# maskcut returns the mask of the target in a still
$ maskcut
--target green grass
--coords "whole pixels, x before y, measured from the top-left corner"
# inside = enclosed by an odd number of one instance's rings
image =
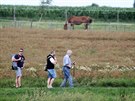
[[[94,78],[88,77],[84,77],[76,79],[72,80],[74,81],[74,86],[77,87],[91,87],[89,86],[94,87],[135,87],[135,79],[133,78],[96,78],[92,77]],[[46,87],[46,84],[47,78],[45,78],[39,77],[41,78],[33,77],[34,78],[30,77],[29,78],[27,77],[23,77],[22,80],[22,86],[25,87]],[[4,88],[8,88],[9,87],[14,88],[15,80],[15,78],[1,78],[0,80],[0,84],[1,86],[0,87]],[[62,78],[57,78],[54,83],[53,86],[55,87],[59,87],[61,82],[62,82]]]
[[[88,78],[81,78],[77,80],[80,86],[85,86],[90,87],[88,86],[99,87],[135,87],[135,79],[133,78],[100,78],[102,79],[91,78],[91,79],[87,77]]]
[[[27,93],[25,92],[27,91],[32,92],[32,87],[31,89],[29,88],[22,88],[18,89],[14,88],[0,88],[0,101],[14,101],[18,100],[19,101],[19,98],[21,98],[23,94]],[[33,87],[33,89],[34,89],[34,88]]]
[[[129,88],[117,87],[119,88],[105,87],[84,87],[66,88],[61,88],[57,87],[53,89],[48,89],[45,87],[38,87],[40,88],[34,87],[24,87],[22,88],[17,88],[19,89],[13,88],[0,88],[0,94],[1,96],[0,101],[35,101],[134,101],[135,99],[135,88],[127,87]]]
[[[73,88],[68,87],[62,88],[59,87],[62,80],[57,78],[54,82],[54,88],[52,89],[47,89],[46,84],[46,78],[30,77],[23,77],[22,80],[22,87],[20,88],[16,88],[12,85],[14,85],[14,78],[4,78],[0,79],[0,86],[1,84],[0,91],[0,101],[134,101],[135,99],[135,80],[131,78],[96,78],[82,78],[74,80],[75,87]]]

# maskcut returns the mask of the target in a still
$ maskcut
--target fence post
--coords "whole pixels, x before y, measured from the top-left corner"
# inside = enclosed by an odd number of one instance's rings
[[[67,22],[67,10],[65,10],[65,18]]]
[[[127,32],[125,31],[126,29],[126,25],[124,25],[124,32]]]
[[[116,31],[118,31],[118,23],[116,26]]]
[[[117,12],[117,23],[119,23],[119,9]]]
[[[31,20],[30,28],[32,28],[33,21]]]
[[[109,22],[109,32],[111,29],[111,24]]]
[[[14,27],[16,27],[16,19],[14,22]]]
[[[65,10],[65,22],[66,20],[65,24],[67,24],[67,29],[69,29],[69,24],[67,22],[68,17],[67,12],[67,10]]]
[[[14,27],[16,27],[16,8],[14,4],[14,11],[13,14],[14,12],[13,16],[14,22]]]

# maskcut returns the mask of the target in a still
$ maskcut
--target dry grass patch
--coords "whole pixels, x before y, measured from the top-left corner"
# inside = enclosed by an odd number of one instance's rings
[[[0,29],[0,68],[10,68],[11,61],[10,58],[11,54],[16,53],[17,53],[20,47],[24,48],[25,51],[24,54],[26,58],[26,67],[28,68],[33,66],[38,69],[43,69],[42,67],[45,62],[46,57],[51,50],[56,50],[56,52],[59,64],[62,65],[62,59],[67,49],[71,49],[73,50],[73,54],[72,59],[76,61],[78,66],[79,65],[83,65],[87,66],[93,64],[103,64],[108,63],[116,65],[120,65],[133,66],[135,65],[135,33],[133,32],[106,32],[90,31],[78,30],[74,31],[54,30],[33,29],[20,29],[10,28],[6,28],[4,29]]]

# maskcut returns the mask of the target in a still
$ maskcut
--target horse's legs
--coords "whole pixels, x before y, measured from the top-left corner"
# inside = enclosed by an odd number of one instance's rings
[[[71,24],[73,31],[74,29],[74,24]]]
[[[86,22],[85,26],[85,30],[88,30],[88,24]]]
[[[68,24],[65,24],[64,26],[64,30],[68,30]]]
[[[72,26],[74,31],[74,24]]]
[[[85,30],[89,30],[88,29],[89,24],[87,22],[85,25]]]

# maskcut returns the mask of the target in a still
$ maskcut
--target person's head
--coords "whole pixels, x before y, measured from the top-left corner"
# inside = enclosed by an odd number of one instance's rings
[[[55,51],[54,50],[49,53],[54,56],[55,56]]]
[[[20,48],[19,53],[19,55],[22,55],[24,50],[22,49],[24,48]]]
[[[67,55],[71,56],[72,54],[72,50],[67,50]]]

